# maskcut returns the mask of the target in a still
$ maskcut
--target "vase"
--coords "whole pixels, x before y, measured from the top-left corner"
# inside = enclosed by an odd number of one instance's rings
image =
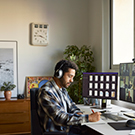
[[[6,100],[10,100],[11,98],[12,92],[10,91],[4,91],[4,95],[6,99]]]

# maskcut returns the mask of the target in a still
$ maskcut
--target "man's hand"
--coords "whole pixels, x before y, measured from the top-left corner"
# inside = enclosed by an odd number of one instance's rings
[[[101,113],[100,112],[96,112],[89,115],[89,121],[92,122],[96,122],[100,120],[100,117]]]

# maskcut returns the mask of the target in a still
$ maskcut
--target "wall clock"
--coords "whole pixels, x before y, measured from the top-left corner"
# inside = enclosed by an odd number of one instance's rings
[[[49,28],[48,24],[33,23],[31,23],[31,30],[30,35],[31,35],[30,39],[30,43],[33,45],[46,45],[44,46],[48,45],[48,36]]]

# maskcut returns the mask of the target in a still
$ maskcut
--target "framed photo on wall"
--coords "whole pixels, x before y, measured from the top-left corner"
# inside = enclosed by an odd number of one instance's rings
[[[49,76],[28,76],[30,77],[26,77],[26,97],[30,97],[30,89],[33,88],[39,88],[40,86],[39,87],[39,82],[40,84],[41,85],[42,85],[53,77]],[[42,81],[43,83],[40,83],[40,82]],[[44,82],[43,81],[44,79]]]
[[[18,89],[17,82],[17,41],[1,41],[0,39],[0,89],[1,87],[2,86],[4,82],[10,82],[16,85],[16,87],[10,92],[12,92],[12,96],[10,97],[17,97],[17,87]],[[2,91],[0,91],[0,98],[4,98],[4,92]]]

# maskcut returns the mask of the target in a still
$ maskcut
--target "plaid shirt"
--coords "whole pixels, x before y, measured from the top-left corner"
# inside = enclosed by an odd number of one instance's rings
[[[72,100],[69,96],[67,90],[64,88],[60,89],[57,85],[53,79],[52,79],[49,81],[40,88],[38,94],[38,114],[40,118],[40,122],[43,128],[43,130],[47,132],[60,131],[68,132],[69,126],[71,125],[75,125],[80,124],[84,122],[88,122],[88,115],[79,115],[76,113],[81,112],[80,110]]]

